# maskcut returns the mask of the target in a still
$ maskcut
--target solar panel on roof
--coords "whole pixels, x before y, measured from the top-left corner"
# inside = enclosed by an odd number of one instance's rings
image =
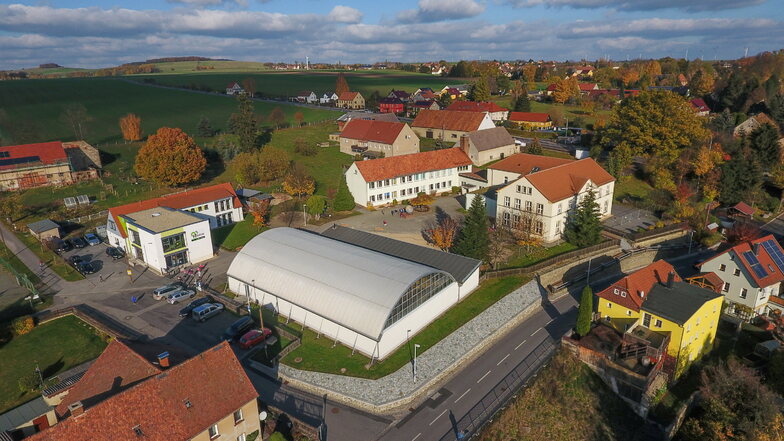
[[[784,273],[784,254],[782,254],[781,248],[772,240],[767,240],[762,243],[763,247],[768,253],[778,268]]]
[[[752,251],[747,251],[743,253],[743,254],[752,269],[759,278],[763,278],[768,275],[767,271],[762,266],[757,258]]]
[[[78,197],[77,195],[77,200],[80,205],[83,205],[90,204],[90,201],[88,196],[86,195],[79,195]]]
[[[27,157],[21,157],[4,159],[0,159],[0,166],[16,165],[34,162],[40,162],[40,156],[29,156]]]
[[[76,199],[73,197],[68,197],[64,198],[64,203],[67,208],[71,208],[77,205]]]

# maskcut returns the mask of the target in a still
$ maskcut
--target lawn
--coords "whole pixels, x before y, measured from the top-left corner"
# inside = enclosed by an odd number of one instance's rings
[[[36,284],[40,282],[39,277],[32,271],[15,255],[8,249],[4,242],[0,241],[0,257],[13,268],[13,270],[19,273],[26,274],[30,281]],[[7,270],[4,266],[0,266],[0,270]]]
[[[516,247],[516,251],[501,268],[510,268],[527,267],[535,264],[555,256],[578,249],[576,246],[568,242],[563,242],[551,247],[541,247],[537,248],[530,253],[526,253],[524,247]]]
[[[211,232],[214,246],[219,246],[225,249],[233,251],[244,246],[247,242],[258,234],[266,230],[268,228],[259,228],[253,225],[253,215],[247,214],[243,221],[215,229]]]
[[[16,236],[46,264],[48,268],[56,273],[66,281],[76,281],[85,278],[63,259],[58,255],[45,246],[41,244],[38,240],[28,233],[20,233]]]
[[[21,393],[18,386],[18,379],[23,376],[35,373],[36,363],[40,368],[44,379],[98,357],[107,344],[90,326],[73,316],[65,316],[34,328],[30,333],[14,338],[0,348],[0,413],[17,406],[36,397],[36,393]]]
[[[163,126],[180,128],[193,135],[202,116],[208,117],[214,129],[225,129],[230,114],[236,111],[237,105],[235,100],[225,97],[149,86],[118,78],[85,78],[81,79],[58,79],[7,81],[0,82],[0,109],[5,109],[6,119],[5,128],[17,127],[22,123],[29,125],[30,141],[73,140],[75,134],[60,117],[66,105],[76,103],[84,105],[92,121],[88,123],[86,141],[101,148],[106,143],[121,140],[121,134],[118,123],[119,118],[130,112],[136,114],[141,118],[143,135],[151,134]],[[303,112],[306,121],[318,121],[335,118],[336,112],[292,106],[285,103],[275,103],[255,102],[256,113],[267,116],[274,107],[281,107],[291,122],[295,112]]]
[[[551,113],[552,112],[561,112],[564,118],[568,118],[569,122],[569,127],[578,127],[587,124],[592,124],[596,121],[597,117],[603,117],[606,121],[609,117],[611,111],[607,110],[596,110],[593,114],[589,114],[578,105],[559,104],[548,102],[542,102],[531,100],[531,112]],[[512,97],[508,95],[506,96],[494,96],[491,100],[503,107],[511,109],[512,103]],[[581,119],[584,124],[579,124]]]
[[[632,203],[638,203],[645,202],[649,194],[654,189],[648,183],[636,176],[632,175],[628,175],[617,181],[614,188],[614,200],[622,203],[627,199]]]
[[[341,374],[341,369],[345,368],[345,375],[367,378],[380,378],[393,372],[410,362],[410,347],[406,344],[390,355],[386,359],[366,369],[370,359],[358,353],[351,355],[351,348],[338,344],[333,348],[333,341],[326,337],[317,338],[316,332],[306,328],[302,332],[302,345],[283,358],[282,362],[295,368],[337,374]],[[467,298],[446,312],[442,316],[412,337],[411,341],[421,345],[418,353],[423,353],[493,304],[526,282],[528,278],[512,276],[503,278],[487,280]],[[301,358],[301,362],[295,362],[296,358]]]
[[[201,73],[170,75],[144,75],[128,77],[140,81],[146,78],[153,78],[158,84],[178,86],[199,85],[206,86],[215,91],[224,91],[228,83],[236,81],[241,83],[245,78],[254,78],[258,92],[273,97],[286,97],[295,95],[304,90],[314,91],[318,95],[334,91],[338,72],[321,71],[301,72],[271,72],[253,73],[249,72],[227,73],[213,73],[207,72]],[[465,79],[445,78],[424,74],[396,71],[392,72],[343,72],[352,91],[359,91],[366,99],[374,90],[385,96],[393,89],[414,92],[417,88],[430,87],[437,91],[449,84],[459,84],[469,82]]]

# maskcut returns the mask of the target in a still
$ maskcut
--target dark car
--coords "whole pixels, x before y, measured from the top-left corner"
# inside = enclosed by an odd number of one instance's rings
[[[80,261],[76,266],[77,270],[83,275],[94,274],[97,270],[96,266],[91,262],[85,261]]]
[[[250,316],[244,316],[236,321],[226,329],[222,336],[222,340],[232,341],[250,330],[255,327],[255,323]]]
[[[82,257],[78,255],[72,255],[69,259],[70,263],[75,266],[82,262]]]
[[[125,252],[121,249],[117,247],[108,247],[106,251],[107,256],[111,257],[114,260],[118,260],[124,258],[125,254]]]
[[[179,316],[184,318],[190,316],[191,312],[197,307],[209,303],[213,303],[214,299],[209,295],[192,301],[190,303],[179,311]]]
[[[79,249],[83,248],[87,246],[87,242],[82,238],[81,237],[77,237],[72,239],[73,246]]]
[[[73,249],[73,246],[69,240],[65,239],[66,240],[61,240],[57,243],[56,248],[57,253],[62,253],[70,251]]]

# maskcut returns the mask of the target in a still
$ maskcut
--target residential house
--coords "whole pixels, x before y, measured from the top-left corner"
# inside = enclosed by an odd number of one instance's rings
[[[454,100],[460,97],[467,97],[470,87],[468,84],[460,84],[458,85],[445,86],[437,95],[442,96],[447,93],[450,97],[450,98]]]
[[[580,94],[584,96],[589,94],[592,91],[599,90],[598,84],[594,83],[579,83],[578,86],[580,90]]]
[[[453,187],[459,185],[458,174],[471,168],[471,159],[459,148],[449,148],[406,155],[354,162],[345,173],[347,185],[356,203],[364,205],[385,205],[397,201],[403,201],[414,198],[420,193],[434,194],[451,191]]]
[[[379,100],[379,111],[382,113],[392,113],[394,114],[403,113],[405,109],[404,102],[396,97],[389,97]]]
[[[574,160],[566,158],[557,158],[540,155],[526,154],[523,153],[510,156],[487,167],[487,178],[490,186],[494,186],[505,185],[523,176],[531,173],[574,162]]]
[[[19,190],[52,185],[59,186],[68,185],[78,182],[97,178],[102,165],[98,150],[83,141],[65,142],[56,141],[52,142],[6,146],[0,147],[0,191]]]
[[[419,139],[411,128],[406,123],[355,119],[348,123],[340,135],[340,152],[353,155],[360,154],[370,157],[382,156],[387,157],[403,155],[419,152]]]
[[[681,73],[679,73],[677,79],[677,83],[681,86],[686,86],[688,85],[688,81],[686,77]]]
[[[393,88],[387,96],[387,98],[395,98],[403,102],[406,102],[410,100],[412,95],[409,93],[402,90],[394,90]]]
[[[595,71],[595,67],[588,65],[584,65],[586,66],[581,66],[575,67],[571,75],[571,76],[575,77],[586,78],[593,78],[594,73]]]
[[[543,129],[548,129],[552,127],[552,121],[548,113],[524,112],[510,112],[508,120],[524,130]]]
[[[384,114],[380,113],[372,113],[368,111],[349,111],[339,117],[337,120],[339,130],[342,131],[349,122],[355,119],[369,120],[393,122],[399,122],[398,117],[394,114],[388,113]]]
[[[472,161],[474,165],[480,166],[496,160],[504,158],[518,153],[518,149],[513,138],[504,127],[496,127],[490,129],[480,130],[468,133],[460,138],[460,147],[469,157]]]
[[[339,95],[337,102],[337,107],[349,109],[361,109],[365,108],[365,101],[362,95],[358,92],[344,92]]]
[[[249,434],[260,431],[258,394],[227,341],[178,364],[173,364],[169,351],[159,353],[157,357],[146,357],[119,340],[112,340],[104,351],[81,378],[60,397],[55,409],[59,422],[29,437],[29,441],[89,441],[109,439],[124,440],[142,439],[152,441],[245,441]]]
[[[296,101],[302,103],[313,104],[319,102],[318,96],[312,91],[300,91],[296,97]]]
[[[702,117],[710,115],[710,109],[702,98],[696,98],[691,100],[690,99],[690,104],[694,110],[697,115]]]
[[[750,117],[745,121],[734,128],[733,133],[734,137],[749,136],[753,132],[764,124],[769,124],[777,128],[777,124],[765,113],[760,113]]]
[[[599,215],[603,220],[611,215],[615,179],[591,158],[567,162],[544,169],[532,167],[531,171],[508,183],[497,191],[497,206],[496,219],[499,224],[518,230],[522,225],[532,228],[529,232],[538,237],[545,243],[551,243],[560,239],[571,214],[589,191],[593,192],[599,209]],[[516,160],[518,155],[527,155],[521,159],[523,163],[531,156],[538,155],[518,154],[501,161]],[[535,163],[538,159],[530,158],[531,163]]]
[[[488,113],[493,121],[505,121],[508,116],[509,110],[499,106],[493,102],[454,101],[445,110],[457,111],[480,112]]]
[[[721,293],[726,298],[727,308],[726,312],[744,319],[749,320],[758,314],[766,314],[769,310],[767,304],[770,297],[779,295],[781,282],[784,281],[784,251],[776,239],[771,234],[760,238],[740,243],[707,260],[699,265],[701,273],[714,273],[723,283]]]
[[[721,312],[722,296],[711,290],[684,282],[669,263],[659,260],[621,279],[597,294],[598,299],[597,314],[601,322],[624,334],[642,334],[649,338],[637,338],[621,349],[625,354],[635,356],[646,355],[646,347],[651,342],[668,341],[664,358],[649,360],[654,364],[664,364],[668,373],[674,378],[680,375],[689,363],[700,358],[712,349]]]
[[[493,128],[495,125],[489,115],[485,113],[442,110],[420,110],[411,125],[412,129],[416,132],[419,137],[440,139],[444,141],[449,141],[458,142],[461,136],[473,131]]]
[[[408,117],[414,117],[422,110],[431,110],[436,111],[440,110],[440,106],[438,104],[435,100],[427,100],[423,101],[416,101],[406,106],[407,112]]]
[[[170,269],[185,264],[199,262],[213,257],[211,229],[235,223],[243,219],[242,205],[231,184],[223,183],[114,207],[108,210],[107,227],[107,240],[110,245],[122,247],[130,257],[159,273],[163,273]]]
[[[413,94],[411,96],[409,101],[413,103],[423,101],[434,101],[439,97],[432,89],[428,88],[420,88]]]
[[[246,92],[245,91],[239,83],[235,82],[232,82],[227,85],[226,90],[226,94],[229,95],[236,95],[243,94]]]
[[[325,92],[321,97],[319,100],[320,104],[332,104],[336,103],[338,99],[338,95],[334,92],[330,93],[329,92]]]

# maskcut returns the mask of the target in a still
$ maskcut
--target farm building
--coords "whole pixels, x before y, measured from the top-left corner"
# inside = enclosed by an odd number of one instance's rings
[[[28,224],[27,226],[32,236],[41,241],[52,238],[60,238],[60,229],[59,225],[50,219],[44,219],[39,221]]]
[[[372,358],[383,359],[404,343],[409,335],[413,335],[472,292],[478,284],[479,261],[385,238],[374,240],[375,234],[337,230],[332,237],[290,228],[274,228],[257,235],[236,256],[228,270],[229,290],[247,296],[255,301],[318,332]]]
[[[101,167],[101,162],[98,150],[83,141],[65,142],[55,141],[51,142],[0,147],[0,191],[21,190],[37,187],[53,185],[68,185],[76,182],[98,178],[98,171]]]

